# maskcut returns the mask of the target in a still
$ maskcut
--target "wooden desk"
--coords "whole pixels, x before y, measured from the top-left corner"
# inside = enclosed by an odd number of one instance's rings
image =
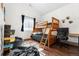
[[[79,33],[69,33],[70,36],[79,36]]]
[[[73,36],[78,37],[78,47],[79,45],[79,33],[69,33],[69,36]]]

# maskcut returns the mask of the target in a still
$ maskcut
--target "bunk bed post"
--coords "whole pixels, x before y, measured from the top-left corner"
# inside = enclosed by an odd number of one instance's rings
[[[49,31],[48,38],[48,47],[50,47],[50,45],[54,44],[56,40],[55,39],[55,35],[51,33],[53,33],[55,30],[56,32],[59,27],[59,20],[54,17],[52,17],[52,23]]]

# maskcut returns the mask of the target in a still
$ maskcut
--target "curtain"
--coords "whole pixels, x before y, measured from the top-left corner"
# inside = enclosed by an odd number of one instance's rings
[[[35,28],[36,22],[36,18],[34,18],[34,30]]]
[[[21,15],[22,19],[22,24],[21,31],[24,31],[24,15]]]

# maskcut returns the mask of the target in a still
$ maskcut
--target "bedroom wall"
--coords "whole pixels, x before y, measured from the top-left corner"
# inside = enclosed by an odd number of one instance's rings
[[[30,34],[31,36],[32,31],[28,32],[30,31],[25,32],[27,31],[21,32],[21,28],[22,22],[21,15],[24,14],[24,15],[32,17],[37,19],[38,21],[39,19],[39,14],[38,14],[33,10],[29,7],[27,6],[29,5],[27,5],[23,3],[24,4],[20,3],[7,3],[6,5],[5,3],[6,12],[5,16],[6,14],[5,20],[6,18],[5,23],[6,24],[12,25],[10,26],[12,27],[10,28],[15,29],[15,36],[18,36],[23,38],[24,39],[29,38]]]
[[[69,29],[70,33],[74,32],[75,33],[79,33],[79,25],[78,27],[79,23],[79,4],[75,3],[77,4],[73,3],[75,4],[71,3],[73,4],[69,4],[65,6],[54,11],[50,12],[46,14],[41,17],[42,20],[48,20],[50,23],[52,21],[51,17],[55,17],[59,19],[60,20],[60,27],[69,27]],[[69,37],[69,41],[70,41],[78,43],[78,38],[76,37]],[[61,20],[66,19],[67,16],[70,16],[70,19],[68,20],[67,19],[65,23],[63,23],[61,21]],[[72,20],[74,22],[71,24],[67,23],[69,22],[67,21]]]

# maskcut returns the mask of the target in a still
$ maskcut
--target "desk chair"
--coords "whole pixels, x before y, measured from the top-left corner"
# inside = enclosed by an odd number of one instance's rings
[[[57,31],[57,38],[56,36],[57,40],[57,44],[61,47],[62,46],[67,47],[67,42],[69,33],[69,29],[67,28],[58,28]]]

